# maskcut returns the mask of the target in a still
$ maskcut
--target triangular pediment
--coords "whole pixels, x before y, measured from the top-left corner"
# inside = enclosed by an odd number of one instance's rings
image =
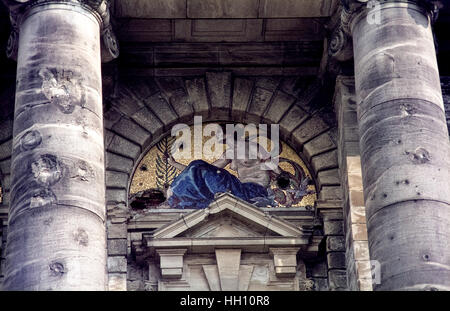
[[[237,198],[231,194],[225,193],[218,197],[205,209],[195,211],[185,216],[156,230],[152,235],[152,239],[191,238],[246,238],[270,236],[275,237],[303,237],[303,230],[286,221],[275,216],[271,216],[255,206]]]

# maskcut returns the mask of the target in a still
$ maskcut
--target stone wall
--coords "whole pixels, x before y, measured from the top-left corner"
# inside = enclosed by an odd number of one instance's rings
[[[147,150],[170,130],[173,125],[180,122],[192,123],[193,115],[202,115],[205,121],[222,121],[252,123],[280,123],[280,137],[289,143],[299,153],[303,153],[305,162],[309,163],[311,172],[315,174],[322,203],[338,209],[338,214],[342,215],[340,199],[342,195],[339,183],[333,112],[324,103],[322,107],[312,101],[320,90],[320,85],[313,77],[291,77],[275,76],[257,77],[235,76],[228,72],[208,72],[204,75],[195,77],[165,77],[150,79],[128,77],[117,84],[115,92],[105,99],[108,108],[105,113],[106,179],[108,215],[108,238],[109,252],[113,251],[113,245],[125,243],[123,227],[119,228],[125,214],[128,197],[128,186],[135,167]],[[328,268],[325,257],[320,264],[314,263],[309,270],[318,278],[317,284],[322,289],[328,289]],[[331,264],[330,273],[342,279],[342,265]],[[113,274],[114,284],[120,282],[123,286],[123,272],[109,270]],[[143,288],[138,278],[130,280],[133,287]],[[128,272],[133,275],[142,275],[134,267]],[[331,261],[336,262],[337,251],[329,256]],[[114,257],[122,256],[122,262],[125,256],[114,251]],[[326,266],[326,272],[319,272],[322,266]],[[110,282],[111,288],[120,288]],[[331,288],[343,288],[343,284]],[[120,230],[120,234],[110,235]],[[330,236],[337,234],[330,231]]]
[[[339,144],[339,166],[341,181],[343,192],[344,224],[345,240],[341,241],[345,250],[345,259],[343,262],[347,268],[347,275],[348,285],[350,290],[372,290],[371,268],[369,254],[365,210],[361,171],[356,103],[353,77],[338,76],[336,86],[334,102],[338,120]]]
[[[281,138],[289,143],[299,153],[303,153],[305,162],[310,164],[310,170],[315,176],[320,194],[321,206],[329,209],[340,208],[341,191],[339,184],[338,167],[333,113],[326,104],[319,105],[312,100],[320,91],[320,84],[312,77],[267,76],[263,77],[237,77],[225,72],[211,72],[203,76],[179,78],[174,77],[154,79],[126,79],[126,83],[118,84],[105,100],[105,128],[107,207],[108,255],[109,289],[114,290],[125,290],[127,275],[127,255],[131,252],[126,225],[128,214],[128,187],[134,168],[147,149],[169,130],[174,123],[190,121],[194,113],[202,115],[205,121],[223,120],[227,121],[280,123]],[[0,123],[0,168],[2,175],[3,203],[0,207],[0,216],[6,221],[8,212],[9,192],[10,155],[12,140],[12,122],[8,119]],[[328,267],[325,254],[320,263],[306,264],[312,276],[318,279],[316,283],[321,290],[328,289],[328,273],[342,277],[342,266],[337,270],[335,263]],[[334,228],[335,220],[327,216],[325,226],[329,237],[337,235]],[[336,262],[334,253],[328,256],[330,261]],[[187,111],[183,103],[189,103]],[[332,285],[331,288],[343,287]]]

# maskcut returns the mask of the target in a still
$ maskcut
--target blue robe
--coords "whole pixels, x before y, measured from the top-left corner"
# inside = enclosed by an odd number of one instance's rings
[[[251,199],[257,197],[268,197],[267,188],[255,183],[241,183],[238,178],[228,172],[227,170],[216,167],[202,160],[194,160],[175,178],[170,187],[171,187],[173,194],[168,200],[169,205],[173,208],[186,209],[202,209],[207,207],[213,200],[216,193],[223,193],[228,192],[248,202],[253,203]]]

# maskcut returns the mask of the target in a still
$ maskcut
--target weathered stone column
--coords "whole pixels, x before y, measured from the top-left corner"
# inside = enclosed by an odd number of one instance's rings
[[[111,33],[105,27],[106,5],[104,1],[12,1],[6,2],[10,7],[14,30],[9,43],[10,55],[14,56],[15,40],[18,36],[17,75],[15,113],[13,136],[11,202],[9,216],[9,231],[6,252],[5,290],[106,290],[105,199],[101,66],[101,31]]]
[[[374,284],[375,290],[450,290],[450,172],[450,148],[432,31],[429,1],[406,1],[395,0],[371,2],[372,8],[351,3],[346,9],[354,9],[349,25],[353,38],[356,88],[363,182],[367,217],[368,237],[371,260],[377,260],[381,265],[381,284]]]

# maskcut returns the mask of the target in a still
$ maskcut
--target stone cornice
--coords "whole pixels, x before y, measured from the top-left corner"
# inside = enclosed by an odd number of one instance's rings
[[[342,5],[338,13],[340,16],[340,22],[333,32],[330,39],[330,43],[328,47],[329,51],[329,55],[340,61],[345,61],[352,58],[352,24],[356,18],[362,18],[372,13],[376,15],[376,10],[380,10],[384,6],[399,3],[413,4],[422,8],[430,14],[430,18],[432,22],[437,20],[439,9],[443,7],[442,2],[437,0],[341,0]]]
[[[2,0],[9,9],[10,13],[10,18],[12,29],[7,46],[7,56],[15,60],[17,59],[18,46],[21,21],[28,11],[34,7],[52,4],[68,4],[77,5],[91,12],[95,18],[99,21],[102,41],[101,43],[102,59],[103,62],[108,62],[118,57],[119,52],[118,43],[113,31],[110,19],[109,4],[109,0]]]

